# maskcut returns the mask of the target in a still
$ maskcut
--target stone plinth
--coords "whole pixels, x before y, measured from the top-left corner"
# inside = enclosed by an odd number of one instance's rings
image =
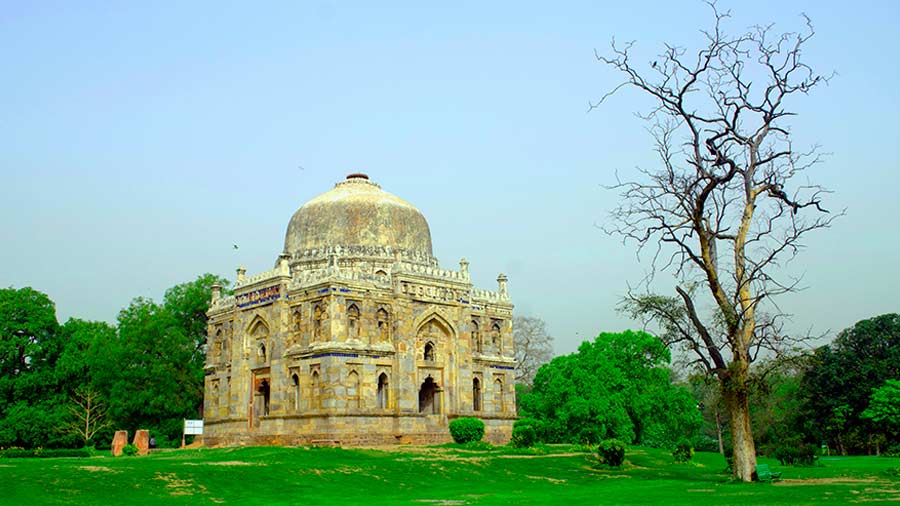
[[[112,455],[115,456],[120,456],[122,453],[122,448],[128,444],[127,439],[127,431],[116,431],[111,445]]]
[[[149,453],[149,430],[137,430],[135,434],[134,439],[132,444],[137,447],[138,451],[138,455],[145,455]]]

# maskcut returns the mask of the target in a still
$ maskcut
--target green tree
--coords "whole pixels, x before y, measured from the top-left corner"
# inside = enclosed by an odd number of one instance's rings
[[[900,428],[900,380],[888,379],[884,385],[874,390],[870,398],[869,406],[861,413],[862,417],[871,420],[885,429],[895,436]]]
[[[20,446],[27,447],[64,445],[65,441],[55,430],[64,414],[64,397],[60,393],[54,369],[61,353],[63,344],[60,339],[54,304],[47,295],[28,287],[17,289],[0,289],[0,446]]]
[[[805,373],[801,386],[803,397],[803,416],[807,423],[805,430],[810,436],[821,441],[827,440],[842,453],[863,453],[877,451],[878,440],[873,438],[882,433],[872,420],[861,415],[869,405],[873,390],[883,386],[888,379],[900,378],[900,314],[885,314],[858,322],[852,327],[841,331],[832,343],[818,348],[815,352],[809,370]]]
[[[93,378],[96,371],[101,368],[114,366],[108,363],[108,358],[105,351],[116,339],[116,328],[108,323],[99,321],[87,321],[75,318],[70,318],[60,327],[60,332],[64,345],[62,352],[56,365],[56,374],[65,393],[72,394],[81,386],[94,384]]]
[[[227,285],[227,280],[206,273],[191,282],[177,285],[167,290],[162,305],[140,296],[118,314],[118,335],[102,350],[97,350],[99,365],[95,368],[93,384],[108,402],[108,415],[117,428],[130,430],[149,429],[171,440],[180,439],[182,419],[201,416],[203,390],[206,317],[213,284]]]
[[[551,442],[576,442],[587,433],[595,440],[611,438],[663,447],[682,437],[693,435],[700,423],[700,414],[689,391],[671,383],[669,370],[666,366],[670,360],[669,352],[657,338],[644,332],[626,331],[622,333],[602,333],[592,342],[583,342],[576,353],[557,357],[540,368],[535,377],[532,391],[522,398],[522,416],[536,418],[541,422],[543,437]]]
[[[653,169],[641,169],[635,179],[616,183],[620,205],[613,212],[613,222],[606,230],[651,251],[653,270],[670,270],[676,286],[671,297],[649,293],[629,293],[626,299],[629,313],[658,323],[666,343],[690,352],[718,382],[728,416],[733,447],[734,477],[750,482],[757,459],[750,414],[751,363],[763,349],[779,352],[789,345],[780,329],[777,296],[795,290],[797,281],[786,276],[781,266],[799,250],[806,233],[828,226],[834,218],[822,207],[823,189],[798,176],[818,161],[817,151],[795,150],[789,123],[792,102],[828,80],[803,61],[803,49],[813,35],[811,24],[801,33],[773,33],[770,26],[755,27],[731,36],[724,28],[729,13],[720,13],[712,1],[715,23],[705,34],[704,44],[695,51],[669,43],[655,59],[635,56],[633,44],[613,45],[610,57],[598,55],[598,60],[615,70],[623,82],[603,97],[601,103],[623,88],[636,91],[653,104],[642,117],[648,122],[659,164]]]
[[[72,436],[83,444],[104,442],[112,437],[113,430],[107,413],[110,402],[104,392],[109,391],[98,381],[104,377],[103,371],[119,366],[110,356],[110,347],[114,345],[117,339],[116,328],[105,322],[80,320],[76,318],[69,318],[59,331],[65,344],[55,368],[55,372],[61,393],[65,396],[67,403],[67,414],[58,430],[63,434]]]

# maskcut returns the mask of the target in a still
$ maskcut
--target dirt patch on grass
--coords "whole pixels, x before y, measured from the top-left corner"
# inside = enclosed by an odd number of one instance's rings
[[[119,470],[115,470],[105,466],[81,466],[77,468],[79,469],[87,471],[94,473],[99,472],[113,473],[113,474],[122,472]]]
[[[440,505],[445,506],[464,505],[469,503],[468,501],[460,500],[453,500],[431,499],[418,499],[413,501],[419,503],[424,503]]]
[[[185,462],[180,465],[195,466],[209,465],[214,466],[264,466],[268,464],[262,463],[255,463],[240,461],[223,461],[221,462]]]
[[[319,476],[337,474],[360,476],[367,477],[375,480],[384,481],[384,478],[371,472],[375,469],[365,469],[361,467],[345,466],[340,466],[330,469],[324,469],[314,468],[302,469],[295,471],[300,475],[312,475]]]
[[[456,455],[452,454],[445,454],[438,457],[440,460],[447,461],[460,461],[476,463],[488,460],[493,457],[477,456]],[[435,457],[427,457],[423,456],[421,457],[413,457],[407,460],[414,461],[434,461]]]
[[[543,480],[548,481],[555,484],[564,483],[568,481],[564,479],[557,479],[549,477],[541,476],[536,476],[526,475],[527,478],[537,480]]]
[[[567,453],[546,454],[542,455],[498,455],[492,458],[524,459],[546,458],[569,457],[583,455],[588,455],[582,452],[569,452]]]
[[[154,479],[159,480],[164,482],[166,488],[172,496],[191,496],[197,493],[206,494],[208,490],[202,485],[198,485],[189,479],[179,479],[175,473],[161,473],[157,472]]]

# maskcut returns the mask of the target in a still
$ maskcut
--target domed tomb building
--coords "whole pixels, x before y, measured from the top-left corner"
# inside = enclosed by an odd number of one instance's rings
[[[433,255],[429,224],[416,208],[358,173],[299,207],[288,225],[283,251],[272,270],[250,276],[240,267],[233,296],[222,297],[221,288],[214,288],[209,315],[204,408],[204,442],[211,446],[254,444],[426,444],[450,441],[448,422],[464,415],[484,420],[487,439],[496,443],[508,442],[515,417],[514,358],[510,302],[505,275],[500,274],[496,292],[473,287],[464,258],[456,270],[442,269]]]

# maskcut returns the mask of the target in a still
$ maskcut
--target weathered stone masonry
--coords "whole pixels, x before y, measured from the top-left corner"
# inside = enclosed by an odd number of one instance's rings
[[[385,191],[358,173],[300,207],[288,226],[284,249],[273,270],[249,277],[240,268],[233,296],[225,297],[215,288],[209,314],[204,413],[206,445],[275,444],[327,444],[362,445],[404,443],[419,444],[449,441],[448,421],[461,416],[477,416],[486,422],[486,439],[499,443],[508,441],[515,416],[514,357],[511,321],[513,307],[508,297],[505,276],[499,275],[497,292],[473,288],[465,259],[457,271],[441,269],[432,254],[430,230],[424,216],[412,205]]]

